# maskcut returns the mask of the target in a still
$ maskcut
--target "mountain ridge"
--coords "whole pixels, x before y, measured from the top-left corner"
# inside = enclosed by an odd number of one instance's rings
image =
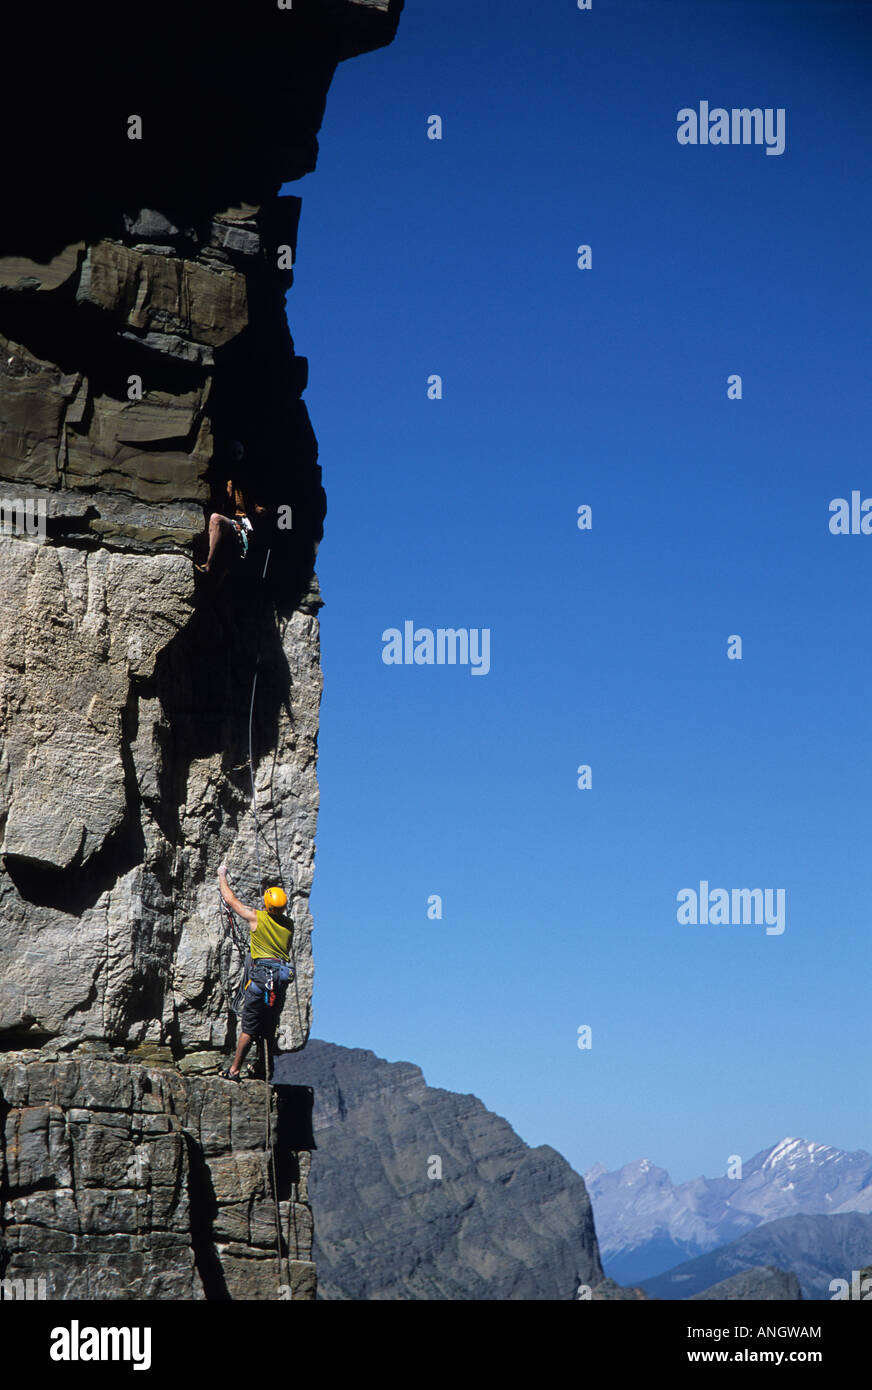
[[[643,1287],[652,1298],[686,1300],[711,1290],[718,1284],[761,1267],[774,1267],[797,1278],[804,1300],[831,1300],[834,1296],[829,1287],[834,1279],[844,1279],[850,1285],[853,1273],[869,1265],[872,1254],[872,1216],[859,1213],[796,1215],[767,1222],[733,1241],[643,1282]]]
[[[674,1265],[716,1249],[769,1221],[793,1215],[831,1215],[872,1210],[872,1156],[864,1150],[848,1151],[790,1136],[759,1152],[743,1163],[740,1177],[696,1178],[674,1185],[667,1171],[647,1159],[637,1159],[612,1172],[597,1163],[584,1175],[591,1197],[606,1273],[620,1281],[645,1281]]]
[[[588,1195],[582,1178],[552,1146],[527,1147],[505,1119],[488,1110],[477,1097],[428,1086],[420,1068],[409,1062],[388,1062],[367,1049],[350,1049],[312,1038],[304,1052],[276,1057],[274,1083],[312,1085],[315,1094],[313,1122],[316,1144],[310,1190],[314,1208],[320,1297],[337,1300],[438,1299],[475,1300],[533,1299],[570,1300],[598,1289],[597,1298],[639,1297],[609,1285],[602,1270]]]

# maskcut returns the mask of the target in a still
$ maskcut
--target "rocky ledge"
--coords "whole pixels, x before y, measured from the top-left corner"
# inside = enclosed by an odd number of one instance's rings
[[[0,1151],[0,1190],[3,1194],[4,1278],[43,1281],[50,1299],[254,1299],[314,1297],[315,1271],[311,1262],[312,1220],[307,1190],[309,1155],[304,1149],[312,1093],[293,1087],[268,1088],[262,1080],[236,1083],[204,1077],[186,1077],[171,1069],[81,1055],[67,1058],[41,1049],[0,1056],[0,1086],[3,1142]],[[274,1183],[266,1125],[266,1099],[277,1158]]]

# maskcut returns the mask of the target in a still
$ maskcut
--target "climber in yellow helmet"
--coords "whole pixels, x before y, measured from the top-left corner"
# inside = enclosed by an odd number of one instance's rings
[[[241,1020],[241,1029],[235,1056],[231,1065],[220,1073],[223,1078],[239,1081],[241,1068],[253,1039],[271,1034],[274,1029],[287,986],[294,974],[289,953],[294,924],[286,917],[287,895],[281,887],[269,887],[264,894],[264,909],[247,908],[234,894],[227,881],[226,864],[218,868],[218,886],[222,897],[229,908],[249,924],[251,968],[245,989]]]

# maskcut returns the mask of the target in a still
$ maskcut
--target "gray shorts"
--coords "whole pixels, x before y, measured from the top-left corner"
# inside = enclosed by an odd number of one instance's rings
[[[282,1006],[288,984],[279,980],[279,962],[253,962],[249,978],[244,990],[241,1020],[241,1030],[253,1037],[259,1037],[272,1031]],[[269,1003],[271,975],[273,1004]]]

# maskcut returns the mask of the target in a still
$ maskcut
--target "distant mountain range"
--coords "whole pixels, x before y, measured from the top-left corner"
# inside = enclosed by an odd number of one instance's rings
[[[788,1217],[872,1212],[872,1156],[864,1151],[850,1152],[790,1137],[744,1162],[741,1178],[698,1178],[675,1186],[666,1171],[643,1158],[611,1173],[598,1164],[584,1176],[592,1200],[598,1240],[606,1273],[620,1283],[641,1283],[651,1292],[654,1278],[675,1265],[728,1244],[757,1227]],[[793,1268],[768,1255],[751,1262]],[[727,1276],[713,1272],[709,1284]],[[684,1297],[688,1295],[674,1293],[654,1296]]]
[[[309,1181],[320,1298],[335,1300],[469,1300],[679,1299],[788,1301],[831,1298],[830,1282],[872,1265],[872,1156],[788,1138],[744,1163],[742,1178],[702,1178],[674,1186],[666,1172],[644,1159],[609,1174],[600,1164],[584,1179],[550,1146],[529,1147],[476,1097],[429,1087],[417,1065],[384,1061],[369,1051],[312,1040],[303,1052],[277,1056],[273,1082],[313,1087],[315,1144]]]
[[[832,1300],[831,1281],[838,1278],[851,1283],[853,1271],[862,1271],[872,1263],[872,1214],[845,1213],[836,1215],[796,1215],[765,1223],[736,1240],[654,1278],[645,1280],[643,1286],[653,1299],[688,1299],[707,1291],[710,1298],[723,1297],[712,1286],[763,1265],[789,1271],[798,1280],[804,1299]]]

